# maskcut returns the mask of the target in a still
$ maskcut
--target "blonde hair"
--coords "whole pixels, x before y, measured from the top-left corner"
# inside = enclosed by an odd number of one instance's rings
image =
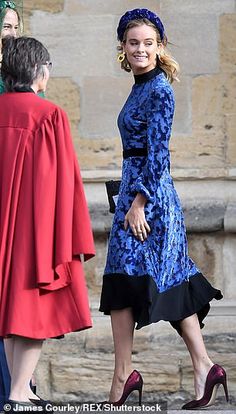
[[[161,40],[160,34],[156,26],[147,19],[143,18],[144,19],[136,19],[129,22],[124,33],[123,42],[116,48],[120,54],[123,50],[122,43],[126,43],[127,35],[128,32],[131,28],[144,25],[144,24],[151,27],[155,30],[157,37],[157,43],[163,45],[164,47],[160,55],[157,55],[157,66],[161,68],[165,73],[169,82],[171,83],[175,80],[179,81],[178,76],[180,69],[179,65],[177,62],[166,49],[168,42],[166,35],[164,33],[164,38]],[[125,59],[121,63],[121,68],[130,73],[131,68],[127,59],[125,55]]]

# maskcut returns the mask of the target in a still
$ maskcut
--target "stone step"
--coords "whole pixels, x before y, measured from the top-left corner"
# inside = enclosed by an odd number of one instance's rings
[[[112,378],[114,361],[113,344],[110,325],[110,318],[104,316],[97,311],[96,301],[92,304],[94,329],[68,335],[62,340],[50,340],[45,343],[44,349],[37,371],[37,381],[39,388],[39,394],[52,400],[59,400],[102,401],[107,398]],[[182,339],[168,323],[161,321],[135,332],[133,355],[133,366],[142,373],[144,380],[144,401],[155,401],[155,397],[167,399],[169,408],[180,408],[187,401],[193,399],[193,376],[191,360]],[[204,339],[210,356],[217,363],[224,366],[227,372],[229,390],[231,397],[231,404],[235,404],[236,386],[236,335],[235,316],[219,316],[211,312],[206,319],[206,324],[203,330]],[[219,389],[218,398],[219,409],[229,409],[224,400],[223,389]],[[225,308],[216,306],[218,310]]]

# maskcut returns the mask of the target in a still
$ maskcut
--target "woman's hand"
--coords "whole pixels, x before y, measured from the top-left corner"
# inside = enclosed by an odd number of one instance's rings
[[[126,231],[129,225],[132,230],[133,234],[141,241],[143,241],[147,238],[148,234],[151,230],[146,220],[144,210],[145,205],[147,201],[145,197],[142,194],[138,193],[135,198],[132,204],[125,217],[124,226],[124,227]]]

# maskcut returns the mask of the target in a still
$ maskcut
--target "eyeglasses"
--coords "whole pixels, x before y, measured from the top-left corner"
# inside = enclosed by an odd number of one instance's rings
[[[53,65],[51,61],[46,61],[46,62],[42,64],[46,66],[47,66],[47,67],[50,72],[52,68],[52,64]]]

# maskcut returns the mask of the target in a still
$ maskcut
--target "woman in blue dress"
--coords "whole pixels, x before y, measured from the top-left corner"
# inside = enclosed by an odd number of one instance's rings
[[[124,70],[133,72],[135,83],[118,119],[123,148],[123,156],[122,177],[118,200],[110,236],[107,259],[103,280],[100,308],[105,314],[110,314],[113,334],[115,353],[115,366],[109,401],[116,405],[122,405],[132,390],[138,390],[141,402],[143,380],[140,373],[132,368],[131,360],[134,326],[138,329],[151,323],[161,320],[169,321],[182,337],[188,348],[193,364],[196,399],[186,404],[183,408],[188,409],[206,406],[214,402],[214,389],[219,383],[224,386],[226,398],[228,398],[225,372],[223,368],[213,363],[207,354],[200,329],[203,325],[202,321],[209,311],[209,303],[213,298],[222,299],[221,292],[212,287],[188,255],[186,233],[181,205],[170,174],[170,156],[168,147],[170,138],[175,105],[173,91],[171,84],[177,77],[179,68],[177,63],[166,50],[167,40],[164,27],[159,17],[154,13],[146,9],[135,9],[127,12],[121,17],[117,31],[120,44],[118,58]]]

